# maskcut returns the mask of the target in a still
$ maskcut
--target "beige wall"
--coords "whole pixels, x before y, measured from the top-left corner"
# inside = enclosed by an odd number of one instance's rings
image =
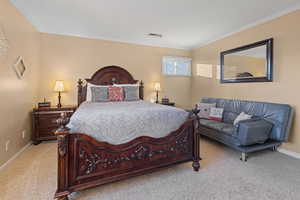
[[[1,100],[0,107],[0,119],[1,123],[0,128],[0,166],[10,158],[26,144],[30,141],[31,123],[30,111],[34,102],[36,101],[37,93],[37,84],[39,60],[39,34],[25,18],[11,4],[8,0],[0,0],[0,25],[2,24],[6,37],[9,41],[10,47],[7,57],[0,57],[0,96]],[[18,56],[23,56],[27,69],[23,79],[19,80],[12,68],[13,63],[16,61]],[[5,142],[10,140],[9,150],[5,153]],[[22,137],[22,131],[26,129],[26,136],[24,140]]]
[[[192,79],[192,104],[198,101],[203,97],[212,97],[233,98],[271,102],[280,103],[286,103],[292,105],[297,111],[300,110],[299,92],[300,81],[299,77],[300,73],[300,28],[299,24],[300,18],[300,11],[297,11],[263,24],[259,25],[197,49],[193,51],[194,74],[196,69],[196,64],[212,64],[214,77],[208,78],[194,76]],[[216,77],[216,66],[219,65],[219,52],[261,40],[274,37],[274,82],[268,83],[246,83],[224,84],[220,84]],[[287,149],[300,153],[300,117],[296,114],[295,122],[292,131],[289,143],[283,145]]]
[[[161,82],[162,90],[161,96],[166,96],[173,100],[181,107],[190,107],[190,99],[191,77],[167,77],[161,76],[161,64],[162,56],[176,55],[181,56],[190,56],[191,52],[188,51],[154,47],[107,41],[66,36],[47,34],[43,33],[41,36],[41,79],[39,83],[39,101],[45,97],[50,100],[53,104],[57,104],[57,94],[53,92],[55,80],[64,80],[68,91],[62,95],[63,104],[77,104],[77,92],[76,83],[79,78],[90,78],[93,73],[98,69],[105,66],[114,65],[121,66],[127,69],[132,74],[135,79],[144,81],[145,85],[145,99],[148,100],[155,97],[153,89],[155,82]]]

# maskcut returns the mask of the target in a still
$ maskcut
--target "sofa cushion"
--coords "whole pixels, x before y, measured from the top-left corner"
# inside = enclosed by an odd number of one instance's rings
[[[231,124],[221,122],[213,120],[201,119],[200,120],[200,124],[207,127],[214,129],[218,131],[220,131],[224,133],[228,134],[232,136],[235,136],[236,135],[234,126]]]
[[[237,127],[238,131],[237,132],[237,136],[239,140],[241,145],[245,146],[255,144],[263,144],[269,137],[273,124],[263,119],[256,119],[258,120],[248,119],[250,120],[245,120],[238,123],[236,127]]]
[[[233,124],[234,120],[236,119],[239,114],[234,112],[224,110],[223,116],[223,120],[226,124],[227,123]]]
[[[228,145],[232,147],[237,147],[241,145],[240,142],[237,137],[234,137],[228,134],[227,134],[217,131],[216,130],[203,125],[199,127],[199,131],[201,135],[204,135],[208,137],[223,143]]]

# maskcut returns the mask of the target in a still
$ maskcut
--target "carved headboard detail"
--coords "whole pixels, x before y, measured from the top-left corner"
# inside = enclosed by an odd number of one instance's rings
[[[89,83],[97,85],[113,85],[114,83],[123,84],[134,84],[138,83],[138,80],[135,80],[129,72],[123,68],[118,66],[108,66],[100,69],[94,73],[90,79],[85,79],[86,83]],[[79,79],[78,84],[78,106],[83,102],[86,100],[87,86],[82,80],[83,79]],[[140,99],[144,99],[143,87],[144,89],[143,83],[141,80],[139,90]]]

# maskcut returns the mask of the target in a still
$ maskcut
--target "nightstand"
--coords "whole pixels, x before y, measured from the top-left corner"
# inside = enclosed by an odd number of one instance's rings
[[[175,106],[175,103],[174,102],[162,103],[164,102],[159,102],[159,104],[170,106]]]
[[[42,141],[56,139],[56,137],[54,133],[57,129],[59,127],[56,122],[56,120],[60,117],[61,113],[66,112],[68,117],[71,117],[72,115],[75,111],[77,107],[75,106],[64,106],[59,108],[57,107],[53,107],[37,108],[33,109],[32,115],[33,117],[33,143],[36,145],[42,142]]]

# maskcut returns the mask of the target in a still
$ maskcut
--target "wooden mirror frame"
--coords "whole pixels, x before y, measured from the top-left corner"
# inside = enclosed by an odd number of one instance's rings
[[[229,50],[221,52],[220,55],[221,70],[220,71],[220,83],[232,83],[251,82],[272,82],[273,80],[273,37],[269,39],[257,42],[243,46]],[[267,67],[266,76],[264,77],[259,77],[239,79],[224,79],[224,69],[225,55],[226,55],[246,50],[262,46],[263,46],[266,45],[267,52],[266,57],[267,62],[266,69]]]

